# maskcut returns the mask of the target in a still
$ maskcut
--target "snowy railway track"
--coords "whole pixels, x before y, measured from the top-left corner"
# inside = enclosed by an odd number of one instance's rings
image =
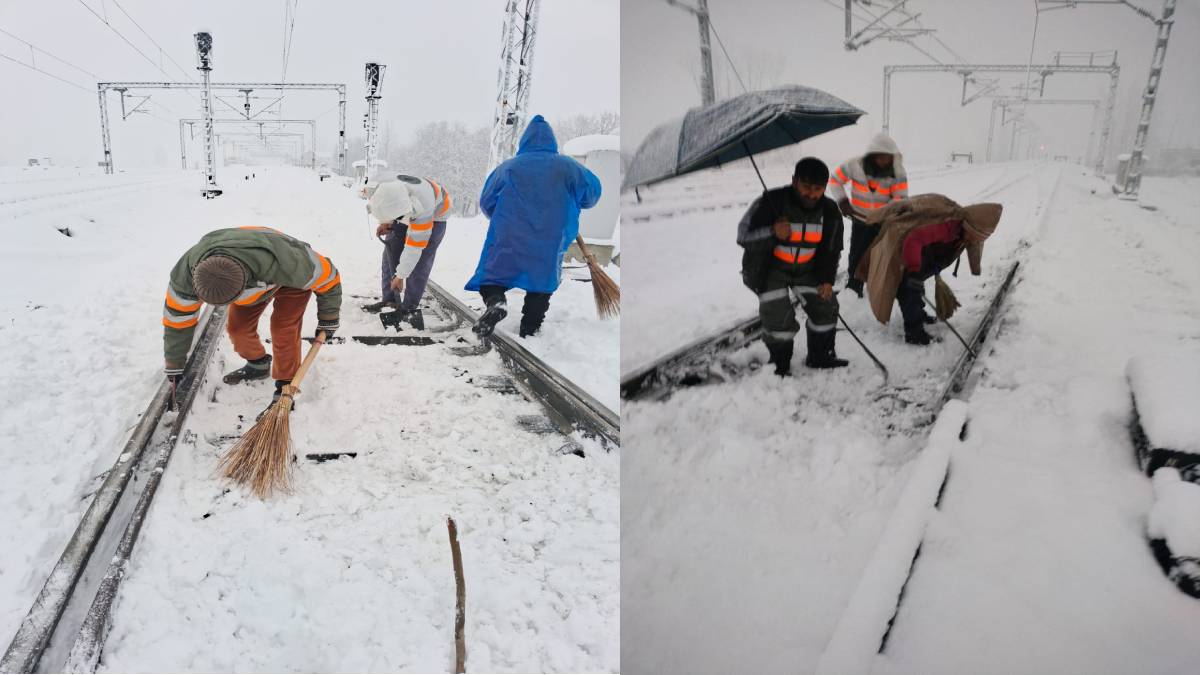
[[[94,494],[92,501],[0,661],[1,672],[59,672],[65,668],[69,654],[77,649],[97,646],[109,609],[165,467],[183,429],[225,321],[225,309],[206,310],[196,341],[175,395],[178,406],[172,413],[167,410],[173,393],[166,382],[159,387],[117,459]]]
[[[46,208],[67,206],[120,196],[151,186],[162,185],[177,182],[190,177],[188,176],[172,176],[172,177],[91,187],[74,190],[29,195],[0,201],[0,220],[22,217]]]
[[[113,467],[108,472],[65,549],[0,662],[0,672],[94,672],[100,660],[120,585],[169,459],[184,430],[187,417],[203,383],[205,371],[215,352],[224,323],[225,309],[207,312],[176,394],[178,410],[167,411],[171,392],[166,384],[159,387]],[[608,450],[620,443],[619,420],[616,414],[508,336],[497,332],[479,348],[450,347],[451,354],[476,355],[495,349],[510,377],[483,386],[505,393],[519,393],[544,408],[545,418],[518,417],[518,424],[535,433],[559,433],[568,439],[561,452],[583,454],[583,447],[569,438],[577,432]],[[432,282],[433,314],[450,322],[424,332],[432,334],[451,332],[476,320],[473,310]],[[426,345],[439,341],[424,336],[356,336],[355,341],[370,345]],[[329,457],[308,456],[319,462]]]

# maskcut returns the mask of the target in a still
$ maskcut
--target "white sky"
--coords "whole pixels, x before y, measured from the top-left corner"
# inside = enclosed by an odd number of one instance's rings
[[[423,123],[443,120],[460,121],[472,127],[490,125],[494,111],[504,0],[388,0],[298,0],[286,82],[340,82],[348,85],[347,136],[361,135],[361,120],[365,110],[363,68],[372,59],[386,64],[381,119],[390,122],[394,143]],[[552,118],[619,110],[619,0],[544,0],[535,51],[531,111]],[[239,1],[115,0],[191,77],[197,78],[192,34],[200,30],[211,31],[214,41],[214,81],[277,81],[281,78],[285,0]],[[86,92],[0,58],[0,77],[5,93],[0,108],[0,165],[24,163],[27,157],[53,156],[57,164],[94,163],[102,159],[95,79],[36,52],[36,66],[87,88]],[[165,56],[161,61],[170,79],[142,57],[82,4],[94,9],[157,64],[160,50],[109,0],[0,0],[0,28],[92,73],[102,81],[159,81],[186,78]],[[121,122],[119,97],[110,93],[114,162],[118,168],[149,165],[178,166],[178,118],[200,116],[197,100],[182,92],[157,90],[149,108],[163,122],[139,114]],[[332,152],[337,134],[336,96],[333,92],[289,93],[283,103],[284,118],[305,119],[318,115],[318,151]],[[30,63],[30,47],[0,32],[0,54]],[[214,100],[214,111],[235,112]]]
[[[790,83],[821,88],[869,112],[856,126],[833,132],[804,144],[803,152],[839,162],[849,155],[861,153],[871,134],[879,130],[882,104],[882,66],[889,64],[934,63],[907,45],[879,40],[853,52],[843,50],[844,16],[842,0],[708,0],[714,26],[744,78],[752,79],[751,89]],[[699,48],[697,21],[692,15],[661,0],[622,0],[622,146],[632,152],[650,129],[701,102],[693,72],[698,72]],[[1132,139],[1156,33],[1155,26],[1126,7],[1084,5],[1041,13],[1034,61],[1049,61],[1053,51],[1117,50],[1121,73],[1111,154],[1127,151]],[[961,79],[952,74],[899,74],[893,78],[892,133],[911,162],[944,161],[952,150],[984,154],[991,103],[985,98],[961,108]],[[1034,0],[911,0],[908,7],[921,14],[922,23],[970,63],[1027,64],[1034,21]],[[1200,147],[1200,68],[1200,0],[1179,0],[1150,140],[1177,146]],[[1036,142],[1047,145],[1046,154],[1083,155],[1091,119],[1091,107],[1031,106],[1029,117],[1040,129]],[[1046,87],[1046,98],[1102,98],[1107,90],[1106,76],[1052,75]],[[726,58],[714,38],[713,57],[718,83],[727,78]],[[919,38],[916,44],[950,63],[954,57],[927,38]],[[1163,0],[1134,0],[1135,4],[1160,15]],[[997,152],[1007,152],[1009,126],[997,141]],[[741,92],[731,77],[732,87],[717,90],[717,97]],[[1021,83],[1023,74],[1004,78],[1002,87]]]

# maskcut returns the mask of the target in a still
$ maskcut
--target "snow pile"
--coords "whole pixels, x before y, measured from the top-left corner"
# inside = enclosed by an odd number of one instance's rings
[[[960,442],[959,437],[967,419],[968,405],[952,399],[944,407],[932,431],[926,448],[920,456],[854,592],[816,669],[817,675],[849,675],[868,672],[907,579],[914,555],[920,545],[930,513],[935,507],[940,488],[946,478],[951,455]]]
[[[1173,556],[1177,558],[1185,557],[1200,558],[1200,485],[1183,481],[1177,469],[1165,467],[1157,470],[1153,478],[1155,502],[1149,516],[1147,530],[1150,538],[1164,540]]]
[[[578,158],[595,151],[607,151],[620,152],[620,135],[594,134],[592,135],[578,136],[566,142],[560,150],[561,154],[567,155]],[[611,189],[616,190],[618,186],[614,185]]]
[[[1166,449],[1200,455],[1200,416],[1197,412],[1200,401],[1200,351],[1178,349],[1152,356],[1139,356],[1130,360],[1126,371],[1134,397],[1141,425],[1149,440],[1151,448]]]

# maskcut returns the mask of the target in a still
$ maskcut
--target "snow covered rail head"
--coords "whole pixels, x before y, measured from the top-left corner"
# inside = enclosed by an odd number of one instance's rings
[[[487,340],[494,346],[525,396],[543,406],[559,433],[569,436],[577,429],[586,436],[595,438],[606,448],[620,444],[620,421],[618,415],[510,337],[501,333],[493,333]],[[472,323],[478,318],[473,311],[458,299],[431,280],[427,288],[441,305],[468,323]]]
[[[205,310],[198,335],[176,393],[180,405],[174,414],[166,411],[172,394],[168,383],[161,384],[100,488],[96,491],[89,506],[39,594],[0,661],[0,672],[61,672],[74,642],[82,635],[95,634],[98,645],[107,626],[108,610],[165,466],[203,380],[204,372],[225,322],[225,308]]]

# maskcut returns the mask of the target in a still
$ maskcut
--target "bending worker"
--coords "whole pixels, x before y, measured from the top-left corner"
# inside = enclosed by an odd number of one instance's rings
[[[302,318],[311,295],[317,295],[318,331],[325,331],[328,338],[339,328],[341,293],[340,273],[329,259],[317,253],[306,243],[267,227],[249,227],[216,230],[205,235],[180,258],[171,271],[163,315],[165,372],[172,384],[182,374],[202,304],[230,305],[227,317],[227,331],[236,352],[248,362],[223,378],[226,385],[274,377],[276,389],[272,402],[277,401],[283,386],[289,383],[300,365]],[[272,354],[267,353],[258,335],[258,322],[269,303],[273,306],[270,323]]]
[[[401,174],[383,179],[370,196],[368,208],[379,224],[375,233],[384,240],[381,275],[382,301],[363,308],[374,313],[388,307],[400,311],[398,319],[408,322],[419,330],[425,327],[419,306],[430,277],[437,250],[445,235],[446,219],[452,204],[448,192],[433,180]]]

